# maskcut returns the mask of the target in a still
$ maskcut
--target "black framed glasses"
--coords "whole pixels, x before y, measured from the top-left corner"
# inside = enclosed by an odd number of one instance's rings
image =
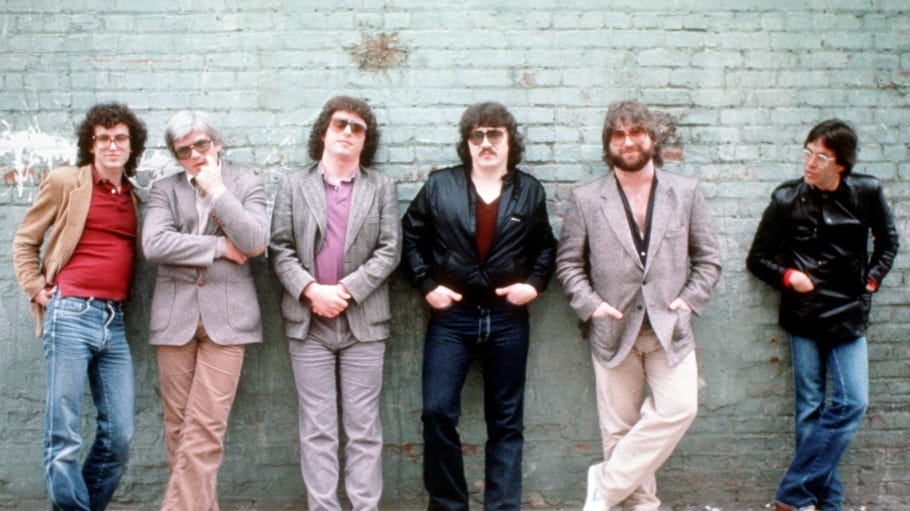
[[[96,135],[92,137],[95,147],[99,149],[105,149],[110,147],[112,142],[116,147],[121,149],[130,147],[130,143],[131,139],[130,135],[124,134],[119,134],[112,136],[106,134],[102,135]]]
[[[491,145],[496,145],[503,139],[505,132],[499,129],[490,129],[486,130],[476,129],[469,133],[468,139],[470,143],[478,146],[482,144],[485,138],[489,141]]]
[[[348,127],[350,127],[351,132],[356,135],[364,134],[367,129],[367,125],[358,121],[351,119],[336,117],[331,119],[331,126],[338,132],[343,132]]]
[[[180,147],[173,150],[178,160],[182,160],[190,158],[194,149],[201,154],[209,150],[212,144],[212,139],[201,139],[190,145]]]

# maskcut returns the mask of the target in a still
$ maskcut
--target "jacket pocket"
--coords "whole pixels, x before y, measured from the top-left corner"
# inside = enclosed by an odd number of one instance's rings
[[[176,290],[176,285],[174,279],[170,278],[157,278],[152,300],[150,323],[150,330],[153,332],[160,332],[166,329],[170,322],[173,312]]]
[[[252,331],[259,327],[260,323],[260,316],[258,302],[256,299],[256,293],[252,281],[244,279],[245,280],[231,280],[225,281],[225,298],[227,305],[227,320],[230,326],[236,331]],[[237,300],[238,296],[247,298],[243,300]]]

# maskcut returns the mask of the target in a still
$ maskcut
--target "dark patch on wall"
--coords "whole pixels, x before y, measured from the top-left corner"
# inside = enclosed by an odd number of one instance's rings
[[[398,35],[381,33],[374,37],[364,34],[360,45],[351,47],[350,51],[361,70],[374,71],[382,70],[399,65],[407,61],[409,50],[398,45]]]

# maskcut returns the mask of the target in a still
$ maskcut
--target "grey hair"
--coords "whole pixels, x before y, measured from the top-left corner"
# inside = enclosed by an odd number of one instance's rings
[[[176,158],[174,143],[195,131],[200,131],[205,133],[212,139],[213,143],[222,144],[222,136],[220,131],[208,115],[204,112],[196,110],[192,111],[184,110],[173,115],[168,121],[165,128],[165,141],[168,148],[172,155]]]

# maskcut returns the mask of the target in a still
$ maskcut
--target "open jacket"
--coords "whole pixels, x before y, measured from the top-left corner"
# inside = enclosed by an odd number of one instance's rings
[[[556,275],[563,286],[571,306],[586,325],[587,336],[594,356],[607,367],[616,367],[628,355],[637,339],[643,322],[647,317],[666,355],[668,365],[675,366],[696,347],[691,322],[691,314],[701,314],[707,306],[721,273],[720,248],[704,199],[694,179],[658,170],[655,175],[658,180],[654,199],[648,255],[644,265],[638,253],[613,172],[600,179],[577,187],[573,190],[560,239]],[[624,314],[622,319],[591,317],[602,301],[609,304]],[[670,310],[669,306],[678,297],[692,309]]]
[[[53,170],[40,184],[38,194],[31,207],[23,218],[13,238],[13,266],[18,283],[31,302],[30,306],[36,329],[36,335],[41,336],[43,331],[44,307],[33,301],[34,296],[50,282],[55,282],[57,276],[69,261],[82,236],[91,203],[93,185],[92,164],[76,168],[72,167]],[[43,258],[39,255],[47,233],[47,238]],[[134,205],[138,205],[138,199],[133,190],[132,194]]]
[[[215,256],[217,237],[227,237],[244,254],[264,253],[268,240],[268,221],[264,188],[260,178],[235,171],[225,164],[221,172],[226,190],[214,202],[206,228],[202,233],[197,233],[199,222],[196,206],[196,192],[183,171],[156,181],[151,186],[148,208],[143,226],[142,245],[146,259],[158,264],[150,316],[150,343],[154,345],[184,345],[193,338],[201,318],[208,335],[216,344],[231,345],[262,342],[262,328],[259,308],[250,261],[239,265],[225,258]]]
[[[870,279],[877,288],[891,267],[899,245],[898,236],[892,212],[886,201],[879,181],[873,176],[850,174],[842,178],[838,189],[832,192],[823,192],[799,179],[786,182],[775,189],[760,222],[747,258],[747,267],[755,275],[781,292],[779,323],[787,332],[824,342],[843,342],[855,339],[865,334],[871,303],[871,294],[864,289]],[[784,276],[789,268],[806,273],[814,283],[816,289],[807,293],[799,293],[784,285]],[[870,230],[873,238],[873,250],[870,258],[867,249]]]
[[[493,240],[485,259],[480,259],[476,239],[476,208],[477,194],[464,165],[434,171],[410,205],[402,221],[404,233],[404,258],[403,269],[423,295],[442,285],[463,295],[462,304],[479,305],[505,300],[495,295],[495,288],[518,283],[531,284],[539,293],[545,289],[553,273],[556,245],[547,214],[545,191],[535,178],[517,169],[510,171],[505,177],[500,197]]]
[[[391,319],[388,277],[400,263],[401,243],[397,189],[393,179],[369,168],[361,167],[355,176],[344,246],[344,261],[340,283],[348,290],[352,298],[343,315],[356,339],[361,342],[383,341],[390,336]],[[287,338],[301,340],[306,339],[312,317],[311,306],[302,291],[315,280],[315,258],[323,242],[327,227],[327,211],[324,180],[317,163],[308,168],[287,174],[281,180],[274,200],[269,256],[272,267],[284,287],[280,304]]]

